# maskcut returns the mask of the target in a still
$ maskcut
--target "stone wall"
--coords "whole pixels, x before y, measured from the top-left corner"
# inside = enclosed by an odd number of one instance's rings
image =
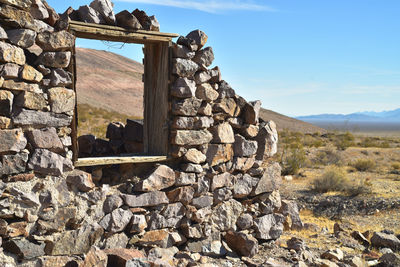
[[[71,127],[75,105],[75,92],[71,89],[73,79],[71,53],[76,38],[65,30],[70,16],[77,20],[81,11],[85,14],[92,14],[92,20],[112,24],[112,4],[106,0],[96,0],[90,6],[82,7],[77,11],[69,9],[61,17],[43,0],[0,0],[0,177],[0,262],[8,266],[90,266],[106,266],[107,262],[119,261],[118,266],[126,266],[142,257],[141,266],[156,262],[167,264],[154,248],[172,248],[173,255],[180,255],[182,261],[192,262],[196,253],[217,257],[226,255],[253,256],[257,251],[259,242],[279,238],[285,226],[301,228],[301,221],[295,216],[297,207],[291,202],[281,201],[278,189],[281,181],[279,165],[269,160],[276,152],[278,138],[274,121],[264,122],[259,117],[260,101],[246,102],[223,80],[218,67],[208,69],[214,58],[212,47],[204,47],[208,38],[204,32],[197,30],[179,38],[171,48],[173,63],[170,93],[171,98],[170,123],[171,134],[170,159],[166,164],[134,165],[130,164],[74,170],[71,148]],[[123,124],[113,123],[109,128],[108,138],[133,146],[130,142],[139,142]],[[144,12],[136,11],[136,16],[143,16],[139,24],[150,30],[159,30],[154,17],[148,17]],[[131,122],[137,132],[140,124]],[[173,265],[178,261],[171,259],[168,264]],[[122,252],[116,248],[129,248]],[[85,153],[82,143],[80,152]]]

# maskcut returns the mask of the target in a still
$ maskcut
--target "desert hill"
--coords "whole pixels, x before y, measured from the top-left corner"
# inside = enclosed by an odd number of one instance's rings
[[[143,103],[143,85],[142,81],[143,65],[135,61],[113,53],[105,51],[83,48],[77,48],[77,82],[78,104],[85,107],[89,106],[135,117],[142,117]],[[302,132],[304,133],[325,132],[325,130],[313,125],[263,108],[260,115],[265,120],[272,120],[276,122],[279,130],[285,130]]]

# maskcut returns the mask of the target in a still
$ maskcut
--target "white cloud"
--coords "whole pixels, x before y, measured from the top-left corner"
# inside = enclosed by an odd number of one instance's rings
[[[255,4],[257,3],[247,1],[239,0],[223,0],[219,1],[211,0],[204,1],[194,0],[116,0],[114,1],[124,2],[139,3],[157,5],[168,6],[180,8],[191,9],[198,10],[210,13],[217,13],[221,11],[234,10],[240,10],[263,11],[269,11],[271,12],[276,11],[275,9],[265,5]]]

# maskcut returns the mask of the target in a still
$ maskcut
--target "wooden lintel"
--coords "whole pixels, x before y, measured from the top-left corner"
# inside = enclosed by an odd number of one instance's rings
[[[139,163],[160,162],[168,160],[167,156],[111,156],[109,157],[100,157],[82,158],[78,158],[78,160],[74,163],[75,167],[95,166],[102,165],[122,164],[131,163]]]
[[[153,31],[147,31],[141,30],[133,31],[122,28],[121,27],[105,25],[73,21],[69,21],[69,31],[79,38],[92,39],[99,40],[120,42],[131,43],[138,43],[142,44],[158,42],[170,42],[174,38],[179,36],[178,34],[170,33],[164,33]]]

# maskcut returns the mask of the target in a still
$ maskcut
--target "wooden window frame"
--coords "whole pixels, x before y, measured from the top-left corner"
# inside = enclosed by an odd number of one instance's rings
[[[79,38],[141,44],[144,44],[144,74],[143,78],[144,88],[144,134],[143,138],[144,146],[144,153],[140,155],[127,155],[104,157],[78,158],[77,127],[78,119],[76,100],[73,120],[71,125],[72,131],[72,142],[73,160],[76,167],[115,164],[152,162],[164,161],[168,159],[169,137],[169,85],[171,61],[170,47],[173,38],[179,37],[178,34],[139,30],[135,31],[130,31],[120,27],[79,22],[75,21],[70,21],[68,31]],[[75,46],[73,47],[70,70],[73,76],[73,88],[76,96],[76,81],[77,75]]]

